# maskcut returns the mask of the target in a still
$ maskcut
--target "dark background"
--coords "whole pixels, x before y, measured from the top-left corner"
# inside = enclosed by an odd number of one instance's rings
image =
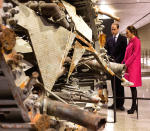
[[[112,19],[102,19],[103,21],[103,25],[106,27],[103,29],[103,33],[106,34],[106,39],[111,36],[112,36],[111,31],[111,24],[115,21]]]

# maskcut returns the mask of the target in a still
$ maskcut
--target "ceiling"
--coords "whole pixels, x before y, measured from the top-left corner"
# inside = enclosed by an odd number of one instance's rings
[[[93,1],[95,5],[99,6],[99,8],[103,11],[107,12],[114,15],[115,16],[120,17],[120,32],[122,32],[124,33],[127,26],[129,25],[133,25],[137,28],[139,28],[149,23],[150,23],[150,0],[91,0],[92,1]],[[87,8],[86,4],[87,4],[89,0],[65,0],[79,8],[77,9]],[[81,9],[80,13],[84,12]]]
[[[128,25],[133,25],[137,28],[139,28],[149,23],[150,23],[150,0],[92,0],[94,1],[98,1],[94,3],[97,5],[104,11],[114,15],[118,17],[120,17],[120,31],[122,32],[126,31],[125,30]]]

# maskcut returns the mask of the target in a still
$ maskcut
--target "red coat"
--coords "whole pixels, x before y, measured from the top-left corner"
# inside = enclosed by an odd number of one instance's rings
[[[140,40],[136,37],[135,37],[130,40],[128,45],[126,49],[125,56],[123,62],[123,64],[124,62],[127,68],[125,78],[130,81],[134,83],[135,84],[131,87],[137,87],[142,85],[141,74],[141,44]]]

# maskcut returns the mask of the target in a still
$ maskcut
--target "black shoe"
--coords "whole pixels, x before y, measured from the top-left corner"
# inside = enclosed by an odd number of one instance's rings
[[[137,113],[137,106],[133,106],[134,107],[130,107],[132,108],[126,112],[129,114],[134,114],[135,110]]]
[[[124,106],[121,106],[116,108],[121,111],[125,111],[125,110]]]

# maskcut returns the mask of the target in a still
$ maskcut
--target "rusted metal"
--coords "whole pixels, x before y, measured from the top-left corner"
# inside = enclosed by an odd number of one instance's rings
[[[78,87],[82,85],[87,85],[93,87],[90,89],[94,89],[94,79],[99,78],[102,70],[106,71],[112,75],[116,75],[116,72],[109,67],[109,62],[99,53],[93,48],[92,39],[92,34],[91,30],[83,20],[83,19],[76,15],[76,10],[67,14],[74,17],[69,21],[75,21],[75,27],[73,32],[68,30],[70,24],[66,21],[65,14],[61,13],[60,9],[57,4],[40,1],[32,3],[32,2],[28,5],[30,8],[18,2],[18,0],[11,0],[17,3],[19,9],[19,13],[17,14],[16,10],[12,10],[8,11],[11,18],[11,13],[15,16],[11,20],[16,19],[18,22],[16,27],[11,28],[18,32],[21,28],[21,33],[18,35],[26,35],[21,38],[26,40],[30,43],[33,50],[32,55],[35,55],[36,65],[33,66],[39,66],[39,71],[43,84],[39,83],[38,82],[39,86],[35,85],[37,82],[38,73],[34,73],[30,79],[29,78],[22,81],[21,75],[23,74],[26,78],[25,72],[24,72],[22,67],[19,64],[23,58],[18,55],[14,52],[9,55],[5,55],[5,54],[4,50],[0,51],[0,65],[5,73],[3,77],[7,77],[8,83],[7,93],[10,90],[8,94],[12,95],[10,99],[14,99],[16,103],[12,102],[8,104],[3,103],[8,101],[0,102],[1,106],[5,105],[6,106],[0,109],[0,114],[3,115],[8,112],[22,112],[22,114],[17,114],[17,116],[21,116],[25,122],[30,122],[36,124],[40,129],[42,131],[46,128],[48,128],[51,123],[50,116],[54,116],[83,126],[94,131],[105,126],[106,120],[97,114],[90,113],[67,104],[69,100],[64,98],[62,91],[64,90],[60,83],[62,83],[65,85],[69,85],[69,83],[66,84],[66,74],[59,79],[58,78],[65,73],[68,68],[68,64],[71,60],[67,59],[66,60],[67,56],[72,59],[69,75],[70,76],[74,69],[77,65],[85,50],[90,51],[92,55],[92,59],[88,59],[86,65],[93,67],[93,69],[98,70],[97,74],[93,71],[94,76],[84,76],[84,78],[82,76],[78,77],[81,83],[74,84],[72,79],[72,85],[77,88],[77,90],[72,89],[68,86],[69,90],[65,89],[70,93],[71,97],[67,96],[72,100],[78,101],[78,96],[86,99],[86,102],[93,102],[97,103],[99,100],[91,96],[81,92]],[[2,47],[8,50],[12,50],[15,44],[10,42],[15,42],[14,36],[11,36],[12,41],[9,41],[8,32],[6,39],[11,44],[4,43]],[[59,94],[51,91],[54,86],[58,81],[59,87]],[[73,52],[69,52],[74,41],[76,40],[74,53],[73,57],[69,55]],[[52,95],[56,98],[65,103],[62,103],[50,100],[50,95]],[[9,128],[25,128],[25,126],[21,125],[10,125]],[[10,69],[7,63],[11,58],[12,62],[15,66]],[[105,99],[105,95],[104,97],[101,90],[98,95],[104,99]],[[15,79],[18,74],[18,78],[19,82]],[[28,89],[26,94],[23,89]],[[55,23],[59,23],[63,26],[57,26],[59,25]],[[122,80],[126,80],[120,76],[119,76]],[[66,8],[65,13],[69,10]],[[0,91],[4,92],[1,87]],[[84,63],[84,59],[80,64]],[[48,117],[43,116],[45,115],[49,115]],[[64,3],[65,7],[68,5]],[[17,4],[12,4],[15,6]],[[48,18],[53,18],[53,20]],[[5,48],[8,46],[10,48]],[[84,25],[82,28],[82,24]],[[8,59],[6,60],[6,56]],[[101,78],[105,80],[107,79]],[[64,100],[68,100],[67,102]],[[29,9],[32,8],[33,10]],[[64,26],[65,28],[61,27]]]
[[[101,102],[106,104],[107,102],[108,104],[108,94],[107,89],[99,89],[98,91],[98,95],[101,99]]]
[[[44,131],[52,129],[50,128],[55,128],[55,129],[60,126],[60,123],[58,121],[50,119],[51,117],[45,114],[43,115],[41,115],[39,119],[35,122],[35,126],[38,130],[39,131]]]
[[[54,93],[65,100],[69,101],[70,102],[74,101],[73,102],[75,101],[82,102],[94,103],[98,103],[99,101],[99,99],[94,98],[89,96],[89,97],[83,94],[77,93],[73,93],[69,92],[71,93],[60,92],[56,92]]]
[[[16,105],[16,101],[14,100],[0,100],[0,105]]]
[[[57,4],[53,3],[46,3],[43,1],[39,2],[41,3],[30,2],[26,4],[28,7],[36,11],[40,11],[40,13],[44,16],[48,17],[52,17],[55,22],[58,23],[64,27],[68,29],[69,29],[70,26],[66,19],[64,15],[59,8],[59,6]]]
[[[2,48],[7,51],[12,50],[16,43],[16,36],[13,30],[12,30],[8,28],[4,29],[3,29],[1,34],[0,35],[0,43],[2,44]]]
[[[104,33],[100,33],[99,36],[99,42],[100,48],[104,48],[106,41],[106,35]]]
[[[47,114],[49,115],[53,115],[62,119],[64,119],[80,125],[86,127],[88,129],[92,129],[93,131],[97,131],[98,129],[102,127],[106,124],[106,120],[99,115],[97,114],[92,113],[82,110],[70,105],[61,103],[56,101],[53,101],[48,98],[44,98],[46,99],[47,107]]]
[[[86,81],[82,81],[80,78],[81,83],[72,85],[78,89],[78,85],[86,85],[94,87],[93,80],[101,76],[97,74],[102,72],[102,70],[107,72],[113,75],[117,75],[117,70],[116,73],[110,65],[111,63],[104,57],[103,53],[99,53],[93,48],[92,39],[92,33],[85,22],[77,16],[76,11],[73,7],[74,12],[69,12],[70,16],[75,16],[71,19],[75,22],[75,31],[74,32],[67,30],[69,26],[66,20],[66,16],[62,14],[57,4],[40,1],[33,3],[33,5],[29,4],[29,8],[24,5],[25,4],[21,4],[16,0],[12,0],[18,2],[19,13],[13,17],[18,21],[17,28],[23,28],[23,32],[26,38],[31,45],[36,58],[36,64],[39,68],[41,76],[42,85],[40,89],[34,85],[37,81],[38,73],[34,73],[27,83],[23,81],[18,74],[20,82],[18,82],[14,79],[17,75],[17,71],[21,74],[26,73],[23,71],[21,72],[22,69],[19,65],[20,57],[16,57],[12,54],[8,57],[13,59],[16,66],[14,66],[13,71],[9,69],[6,59],[2,58],[5,52],[0,52],[0,64],[3,68],[4,74],[8,79],[8,83],[10,87],[11,93],[16,101],[17,106],[12,106],[9,108],[5,107],[0,109],[2,115],[8,111],[16,111],[20,112],[21,109],[23,120],[29,123],[29,121],[35,124],[39,121],[39,126],[43,123],[41,130],[46,127],[49,127],[49,117],[42,117],[45,119],[39,119],[46,114],[51,116],[52,115],[61,119],[67,120],[83,126],[87,128],[95,131],[104,126],[106,122],[100,115],[91,113],[85,111],[69,105],[64,103],[67,103],[60,94],[58,95],[51,91],[54,85],[58,82],[58,84],[62,83],[66,85],[66,75],[58,79],[60,76],[64,74],[65,70],[64,68],[68,68],[68,63],[64,62],[71,60],[66,60],[67,56],[71,58],[69,51],[76,36],[75,48],[70,70],[68,75],[70,76],[83,54],[85,50],[90,51],[93,57],[92,59],[88,59],[87,65],[98,71],[95,76],[92,76],[90,81],[87,80],[89,76],[86,76]],[[70,95],[74,95],[86,98],[92,102],[98,102],[97,99],[93,99],[89,96],[83,93],[78,90],[74,90],[70,88],[66,91],[70,91]],[[53,101],[48,98],[51,94],[63,103]],[[20,89],[25,89],[25,86],[28,90],[28,95],[27,95]],[[9,50],[13,49],[15,44],[13,43],[10,47],[5,49]],[[102,95],[103,91],[99,91],[99,96],[104,98],[105,96]],[[120,79],[125,81],[125,78],[122,78],[121,73],[118,76]],[[16,13],[15,10],[8,12],[10,13]],[[61,84],[58,91],[62,91]],[[55,25],[60,22],[62,26]],[[87,27],[88,33],[83,27],[85,27]],[[83,23],[78,26],[79,22]],[[64,4],[66,8],[68,4]],[[105,76],[101,79],[105,80]],[[76,96],[73,100],[77,100]],[[49,19],[52,16],[53,20]],[[82,27],[81,31],[79,27]],[[84,63],[84,59],[81,63]],[[17,67],[18,70],[14,70]],[[29,97],[21,97],[23,96],[27,96]],[[80,20],[76,22],[76,20]],[[34,10],[29,9],[31,8]],[[61,27],[64,26],[65,28]],[[78,35],[81,34],[82,36]],[[6,41],[10,42],[9,40]]]
[[[11,90],[13,96],[16,101],[17,105],[20,109],[22,114],[22,116],[24,120],[24,121],[28,122],[30,121],[27,113],[28,112],[23,103],[21,94],[17,87],[16,86],[12,72],[6,63],[6,62],[3,55],[1,51],[0,52],[0,65],[2,69],[4,74],[8,81],[7,80],[7,84],[8,84],[10,89],[8,90]]]
[[[69,78],[74,69],[78,63],[85,51],[85,50],[81,44],[80,44],[77,40],[75,44],[74,51],[72,61],[70,67],[68,75],[68,79]]]
[[[34,125],[30,123],[0,123],[0,127],[3,128],[8,129],[6,128],[12,129],[16,128],[21,129],[30,129],[34,127]]]
[[[35,11],[38,11],[39,9],[39,4],[40,3],[31,1],[26,3],[25,4],[25,5]]]
[[[47,91],[56,98],[62,102],[66,104],[69,104],[67,102],[57,95],[53,92],[49,91],[47,88],[46,91]]]
[[[39,75],[38,72],[34,72],[33,71],[32,76],[29,80],[26,86],[25,86],[28,91],[29,91],[31,87],[37,83],[37,79]]]
[[[92,48],[88,50],[94,51],[94,49],[91,43],[86,40],[81,36],[76,33],[76,38],[80,40],[85,44],[88,46],[86,47]]]
[[[84,64],[86,64],[93,69],[99,71],[97,70],[101,70],[102,66],[96,61],[98,60],[92,60],[90,61],[85,61]]]
[[[50,90],[52,89],[54,84],[58,77],[58,76],[62,70],[63,63],[66,57],[75,37],[75,35],[71,32],[62,27],[59,27],[55,28],[55,24],[48,23],[46,20],[42,19],[38,16],[30,9],[22,5],[20,5],[19,8],[19,14],[15,15],[15,18],[18,19],[18,24],[22,26],[28,30],[30,35],[36,58],[37,58],[38,64],[40,70],[44,85]],[[42,23],[44,22],[45,24]]]
[[[9,111],[7,112],[12,111],[20,111],[20,109],[18,108],[0,108],[0,112],[6,112]]]
[[[77,15],[76,12],[76,7],[68,3],[68,0],[67,2],[63,0],[61,0],[61,1],[65,7],[67,12],[75,25],[75,30],[81,34],[90,41],[92,41],[92,30],[91,29],[83,19],[83,18]]]
[[[106,15],[117,21],[120,21],[120,18],[116,16],[110,14],[110,13],[102,11],[103,10],[100,10],[98,6],[96,6],[94,7],[95,11],[96,12],[103,15]]]
[[[115,76],[119,78],[122,82],[123,85],[125,86],[129,86],[133,85],[133,83],[128,81],[128,80],[125,79],[122,75],[122,73],[118,74],[113,71],[110,67],[111,67],[110,64],[106,63],[106,61],[104,61],[104,60],[100,55],[93,47],[91,43],[86,40],[82,37],[77,34],[76,33],[76,38],[80,40],[85,44],[88,46],[84,46],[85,49],[91,52],[92,52],[95,57],[95,58],[99,64],[99,65],[101,68],[102,69],[106,72],[107,72],[113,76]],[[122,69],[124,70],[123,67]]]
[[[109,64],[109,68],[111,68],[115,74],[117,74],[121,76],[123,76],[125,72],[126,68],[125,64],[122,64],[110,62]]]

